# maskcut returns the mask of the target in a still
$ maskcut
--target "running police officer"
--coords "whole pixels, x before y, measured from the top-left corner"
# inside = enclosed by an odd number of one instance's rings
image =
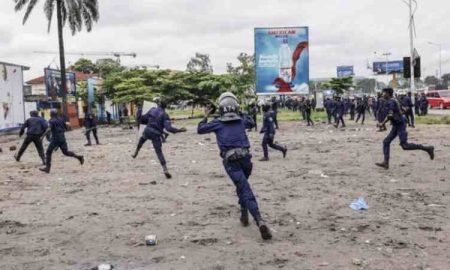
[[[151,140],[156,153],[164,172],[166,178],[170,179],[172,176],[169,172],[167,166],[165,158],[162,151],[162,137],[164,133],[164,129],[171,133],[175,133],[186,132],[186,128],[181,128],[179,129],[172,127],[171,122],[169,115],[165,111],[167,105],[165,101],[161,100],[157,107],[150,109],[146,114],[141,116],[141,123],[147,125],[139,141],[135,153],[132,155],[133,159],[137,157],[140,150],[144,144],[147,140]]]
[[[198,134],[205,134],[215,132],[217,141],[220,151],[220,155],[223,159],[223,164],[227,173],[235,185],[241,209],[241,215],[240,220],[243,226],[248,226],[249,222],[248,212],[250,212],[254,219],[263,239],[267,240],[272,238],[270,230],[263,220],[259,210],[258,204],[248,181],[252,171],[252,166],[250,150],[250,144],[246,133],[246,129],[252,128],[254,124],[251,118],[246,115],[240,114],[237,98],[231,92],[226,92],[221,95],[219,99],[219,109],[220,117],[208,123],[209,109],[207,109],[205,117],[198,125]]]
[[[93,145],[91,143],[90,133],[92,132],[95,139],[97,145],[100,144],[98,139],[97,132],[97,122],[94,115],[92,113],[88,113],[85,119],[85,127],[86,129],[85,133],[87,140],[87,144],[85,144],[85,146],[89,146]]]
[[[270,109],[270,105],[267,104],[263,106],[264,119],[263,120],[263,127],[259,133],[264,134],[262,142],[263,151],[264,153],[264,157],[259,160],[262,161],[267,161],[269,160],[268,151],[268,146],[269,146],[274,149],[282,152],[284,159],[286,156],[287,150],[286,148],[281,146],[274,143],[274,137],[276,132],[275,130],[273,116],[274,116],[274,112]]]
[[[59,117],[57,111],[53,109],[50,114],[51,118],[49,121],[49,127],[44,135],[47,135],[51,130],[51,136],[50,143],[47,149],[46,154],[46,160],[45,167],[38,169],[44,172],[49,173],[51,168],[51,162],[53,153],[56,148],[60,148],[64,155],[78,159],[81,165],[85,164],[84,163],[84,158],[82,155],[78,155],[68,150],[67,142],[65,137],[65,133],[68,129],[65,121],[63,117]]]
[[[434,146],[426,146],[418,144],[408,143],[407,141],[406,120],[401,111],[401,107],[398,101],[393,98],[393,88],[387,88],[383,90],[383,96],[385,100],[385,104],[387,111],[387,116],[383,123],[378,123],[377,126],[385,125],[389,120],[393,124],[390,132],[383,142],[383,147],[384,161],[380,163],[376,163],[377,166],[387,169],[389,168],[390,148],[390,144],[398,135],[400,140],[400,145],[403,150],[422,150],[428,153],[432,161],[434,158]]]
[[[30,111],[30,117],[25,122],[20,131],[19,136],[22,137],[26,128],[27,130],[26,137],[23,143],[18,152],[14,157],[19,162],[21,157],[27,148],[30,143],[33,142],[35,146],[42,161],[43,165],[45,165],[45,161],[44,150],[42,142],[42,137],[48,127],[47,121],[39,116],[37,111]]]

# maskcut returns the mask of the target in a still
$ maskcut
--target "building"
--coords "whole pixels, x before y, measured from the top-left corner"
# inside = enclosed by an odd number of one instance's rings
[[[11,131],[20,128],[20,125],[24,123],[27,116],[24,99],[24,79],[23,72],[30,69],[28,67],[10,63],[0,62],[0,132]]]

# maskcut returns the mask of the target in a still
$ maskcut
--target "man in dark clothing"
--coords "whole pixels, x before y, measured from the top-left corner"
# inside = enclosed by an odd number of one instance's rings
[[[111,114],[108,110],[107,112],[106,110],[107,120],[108,125],[112,124],[111,123]]]
[[[304,111],[305,111],[305,115],[307,122],[307,126],[313,125],[314,127],[314,123],[311,119],[312,110],[313,110],[312,104],[310,100],[308,98],[305,102]]]
[[[100,144],[98,139],[97,132],[97,122],[94,115],[92,113],[88,113],[86,116],[85,121],[85,126],[86,130],[85,133],[87,140],[87,144],[85,144],[85,146],[89,146],[93,145],[91,143],[90,133],[92,132],[95,139],[97,145]]]
[[[328,120],[328,124],[331,124],[331,119],[334,111],[334,107],[335,107],[334,101],[329,98],[327,98],[324,104],[324,108],[325,107]]]
[[[21,129],[18,137],[22,137],[27,128],[27,132],[26,137],[22,145],[17,153],[14,157],[19,162],[21,157],[27,148],[30,143],[33,142],[44,165],[45,165],[45,161],[44,150],[42,142],[42,135],[44,134],[48,127],[47,121],[42,118],[38,116],[38,111],[30,111],[30,118],[27,119]]]
[[[428,111],[428,100],[425,94],[426,93],[422,93],[420,99],[420,107],[421,115],[427,115]]]
[[[420,104],[419,97],[418,93],[415,93],[414,96],[414,111],[415,115],[420,116]]]
[[[263,239],[267,240],[272,238],[270,230],[262,218],[259,209],[258,204],[248,181],[251,174],[253,165],[251,161],[250,146],[246,131],[254,126],[253,120],[247,115],[241,114],[237,98],[231,93],[226,92],[219,99],[219,109],[220,117],[208,123],[209,109],[206,110],[205,118],[198,124],[198,134],[205,134],[213,132],[216,134],[217,142],[223,162],[226,171],[236,187],[236,191],[241,209],[241,215],[240,220],[243,226],[249,226],[249,221],[248,211],[250,212],[254,219]]]
[[[303,97],[302,96],[299,102],[298,107],[298,108],[302,116],[302,119],[305,120],[306,120],[305,107],[305,98]]]
[[[279,128],[277,118],[279,103],[276,98],[277,97],[272,97],[272,110],[274,114],[273,117],[274,122],[276,130],[277,129]]]
[[[262,142],[263,151],[264,153],[264,157],[259,161],[267,161],[269,160],[268,151],[268,146],[283,153],[283,157],[286,157],[287,149],[274,143],[274,137],[276,132],[274,126],[273,116],[274,114],[272,110],[270,110],[270,105],[264,105],[263,108],[264,116],[263,123],[263,127],[259,133],[264,134]]]
[[[68,128],[65,121],[63,117],[59,117],[56,110],[52,110],[50,116],[51,114],[51,118],[49,121],[49,127],[45,133],[46,134],[51,131],[51,136],[50,143],[47,149],[46,154],[46,167],[40,169],[40,170],[49,174],[51,167],[52,154],[56,148],[60,148],[64,155],[78,159],[81,165],[85,164],[84,163],[84,157],[80,155],[76,155],[76,154],[68,150],[67,142],[65,137],[65,133]]]
[[[355,117],[355,112],[356,106],[355,101],[354,99],[350,99],[349,110],[350,108],[350,120],[352,120],[353,121]]]
[[[312,98],[311,103],[311,107],[314,112],[316,111],[316,108],[317,104],[315,98]]]
[[[364,101],[360,98],[358,98],[356,107],[357,117],[355,122],[358,123],[359,120],[362,116],[362,123],[360,124],[364,125],[365,118],[366,106]]]
[[[414,128],[414,113],[413,108],[414,106],[412,102],[411,96],[411,92],[408,92],[408,95],[403,97],[402,101],[402,105],[405,110],[405,114],[408,125]]]
[[[393,99],[393,89],[387,88],[383,90],[383,96],[386,100],[387,116],[383,123],[376,124],[379,126],[384,125],[391,120],[392,128],[390,132],[383,142],[383,147],[384,161],[380,163],[376,163],[376,165],[385,169],[389,169],[390,149],[390,144],[398,135],[400,140],[400,145],[403,150],[422,150],[428,153],[432,161],[434,158],[434,146],[425,146],[418,144],[408,143],[407,138],[406,124],[406,120],[401,111],[401,106],[397,100]]]
[[[339,127],[339,123],[342,123],[342,127],[345,127],[345,123],[343,117],[345,109],[344,103],[342,101],[340,97],[336,97],[335,110],[335,120],[336,118],[335,125],[333,125],[337,128]]]
[[[135,153],[132,155],[133,159],[137,157],[140,150],[144,144],[147,140],[151,140],[155,151],[165,174],[166,178],[170,179],[172,177],[168,170],[165,158],[162,151],[162,141],[161,139],[164,133],[164,129],[171,133],[175,133],[186,132],[186,128],[181,128],[179,129],[172,127],[171,122],[169,115],[165,111],[167,104],[163,101],[159,101],[158,107],[150,109],[146,114],[141,117],[141,123],[147,125],[139,141]]]
[[[142,115],[143,111],[142,113],[143,108],[142,110],[142,105],[138,105],[138,107],[136,113],[136,124],[139,131],[140,127],[140,122]]]
[[[258,106],[255,101],[251,101],[249,104],[248,108],[248,112],[249,116],[251,116],[255,124],[255,128],[254,126],[255,131],[257,131],[257,116],[259,112],[259,110]],[[249,131],[253,130],[254,129],[250,129]]]

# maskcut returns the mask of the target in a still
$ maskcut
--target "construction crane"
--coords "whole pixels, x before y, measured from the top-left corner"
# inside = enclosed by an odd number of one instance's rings
[[[116,57],[116,61],[120,64],[121,57],[123,56],[136,58],[137,54],[133,52],[127,53],[129,52],[65,52],[66,55],[78,55],[83,57],[84,56],[111,56]],[[59,52],[53,51],[35,51],[32,53],[41,54],[59,54]]]

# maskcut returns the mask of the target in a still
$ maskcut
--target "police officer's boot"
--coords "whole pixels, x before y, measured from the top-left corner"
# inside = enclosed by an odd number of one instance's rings
[[[246,227],[249,225],[249,218],[248,209],[244,208],[241,208],[241,212],[240,221],[243,226]]]
[[[376,165],[387,170],[388,168],[389,170],[389,165],[388,161],[384,161],[380,163],[375,163],[375,165]]]
[[[172,177],[172,176],[169,172],[167,166],[163,166],[163,170],[164,174],[167,179],[171,179]]]
[[[434,160],[434,146],[427,146],[429,147],[425,147],[425,151],[429,154],[431,160]]]
[[[264,162],[266,161],[269,161],[269,158],[268,157],[264,157],[258,160]]]
[[[257,219],[256,223],[260,231],[261,235],[261,237],[265,240],[270,240],[272,237],[272,235],[269,228],[266,224],[262,219],[258,220]]]
[[[286,148],[288,147],[284,147],[283,151],[282,149],[283,157],[284,158],[286,158],[288,149]]]
[[[132,158],[135,158],[133,159],[137,158],[139,152],[141,147],[138,145],[133,155],[132,154]]]
[[[82,166],[84,163],[84,156],[75,156],[79,161]]]
[[[15,159],[18,163],[20,161],[20,157],[18,153],[17,152],[14,156]]]
[[[39,168],[39,170],[48,174],[49,172],[50,174],[50,167],[47,163],[46,166],[42,168]]]

